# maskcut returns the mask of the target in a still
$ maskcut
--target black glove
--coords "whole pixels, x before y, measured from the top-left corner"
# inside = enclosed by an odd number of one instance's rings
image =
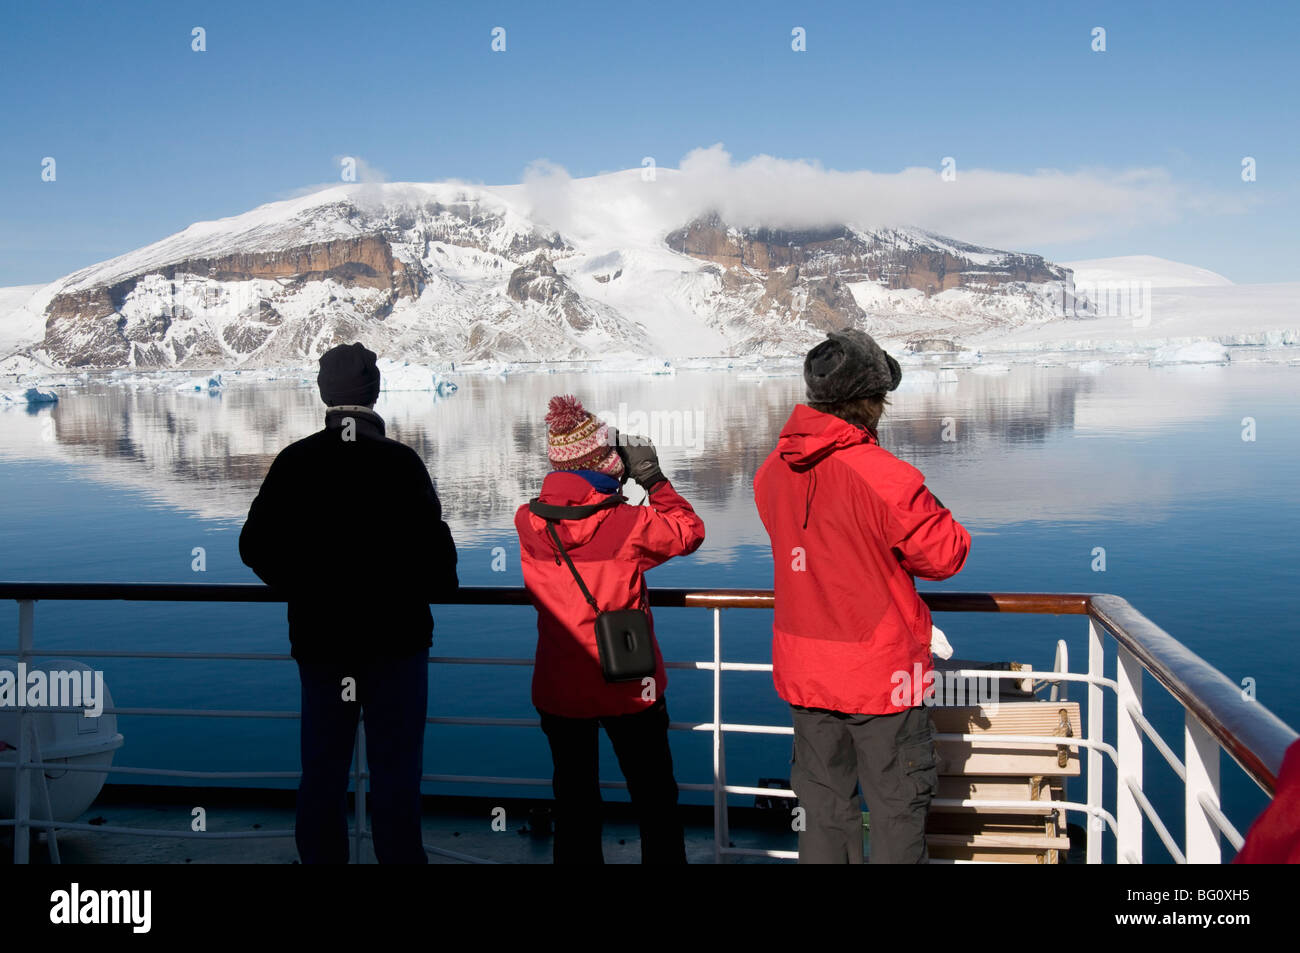
[[[614,449],[623,465],[624,474],[620,482],[625,482],[629,479],[628,468],[628,461],[625,452],[624,442],[629,438],[623,436],[619,430],[611,424],[607,429],[607,438],[609,443]]]
[[[619,435],[617,442],[617,450],[623,462],[626,474],[648,492],[655,486],[666,479],[660,468],[657,452],[648,438],[631,435]]]

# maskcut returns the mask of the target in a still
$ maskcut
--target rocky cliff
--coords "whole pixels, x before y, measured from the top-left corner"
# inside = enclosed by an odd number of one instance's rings
[[[362,339],[382,354],[422,359],[525,360],[588,358],[611,354],[796,353],[831,329],[852,325],[883,333],[956,333],[970,323],[1023,323],[1045,317],[1047,293],[1068,274],[1037,256],[985,249],[915,229],[866,230],[843,224],[803,230],[735,226],[710,213],[669,229],[612,219],[623,207],[606,197],[569,218],[581,224],[569,235],[547,224],[520,188],[441,184],[340,187],[193,227],[145,248],[75,273],[41,291],[31,304],[46,317],[42,357],[67,367],[197,367],[303,363],[337,342]],[[617,174],[595,180],[609,193],[629,181]]]

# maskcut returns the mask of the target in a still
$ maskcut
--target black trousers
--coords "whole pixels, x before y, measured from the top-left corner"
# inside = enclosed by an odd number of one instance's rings
[[[870,863],[928,863],[925,827],[929,807],[937,787],[937,762],[933,739],[933,723],[928,709],[920,706],[899,713],[876,715],[851,714],[792,705],[795,732],[790,781],[803,811],[803,829],[799,831],[799,863],[863,863],[862,815],[857,790],[860,783],[870,814]]]
[[[639,821],[642,863],[685,864],[684,833],[677,809],[678,794],[668,739],[669,717],[662,697],[646,710],[636,714],[587,719],[561,717],[538,710],[552,752],[554,769],[553,786],[557,817],[552,856],[556,864],[602,864],[602,803],[599,785],[598,727],[603,726],[611,741]]]
[[[359,717],[364,713],[367,765],[370,776],[369,800],[375,855],[380,863],[427,864],[422,840],[420,783],[428,690],[427,651],[415,655],[365,663],[299,662],[302,696],[301,744],[302,778],[298,794],[295,837],[301,861],[305,864],[348,863],[346,796]],[[356,700],[344,700],[344,678],[355,678]]]

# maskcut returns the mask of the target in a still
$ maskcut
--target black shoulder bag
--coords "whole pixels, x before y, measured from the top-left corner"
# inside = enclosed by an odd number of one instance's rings
[[[643,593],[641,607],[634,609],[602,612],[577,570],[555,529],[554,521],[562,510],[568,518],[579,518],[597,510],[622,501],[615,497],[610,502],[590,507],[556,507],[534,501],[530,502],[530,510],[546,519],[548,532],[590,606],[596,612],[595,631],[600,663],[606,682],[638,681],[656,673],[655,650]]]

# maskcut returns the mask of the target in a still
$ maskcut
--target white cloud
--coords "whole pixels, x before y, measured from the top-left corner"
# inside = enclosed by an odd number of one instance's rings
[[[532,217],[566,235],[605,234],[634,222],[638,231],[658,237],[708,211],[717,211],[729,224],[797,228],[846,223],[865,227],[916,226],[974,243],[1005,249],[1032,251],[1041,247],[1121,235],[1133,229],[1168,225],[1191,215],[1240,213],[1250,208],[1254,197],[1211,192],[1175,181],[1166,169],[1155,167],[1008,172],[964,167],[956,156],[956,178],[947,182],[937,168],[913,167],[894,172],[828,169],[816,161],[759,155],[739,162],[719,144],[690,151],[675,169],[660,167],[653,182],[643,182],[639,168],[618,176],[618,192],[589,179],[573,179],[561,165],[542,158],[528,165],[520,187]],[[388,176],[365,160],[354,156],[358,188],[352,197],[361,204],[393,197],[392,187],[379,189]],[[335,182],[298,190],[297,195],[339,185]]]
[[[575,211],[572,190],[572,179],[564,168],[548,160],[540,159],[531,163],[525,171],[522,183],[527,201],[533,213],[539,221],[549,223],[560,231],[569,231]]]
[[[344,185],[358,184],[363,186],[370,185],[382,185],[388,182],[388,174],[361,157],[338,155],[333,158],[334,165],[340,170],[338,180],[308,185],[290,190],[277,197],[287,199],[300,197]],[[371,190],[363,188],[357,191],[358,197],[364,200],[369,199],[380,200],[382,196],[382,189]],[[342,178],[345,170],[353,177],[348,179]]]
[[[760,155],[738,162],[719,144],[689,152],[676,170],[659,169],[655,212],[678,225],[703,212],[715,210],[730,224],[796,228],[842,223],[871,227],[908,224],[996,248],[1022,249],[1118,234],[1136,227],[1169,224],[1188,212],[1240,212],[1248,206],[1246,200],[1199,193],[1177,182],[1162,168],[1039,170],[1027,173],[964,168],[957,156],[956,179],[946,182],[937,168],[909,168],[896,172],[831,170],[814,161]],[[561,167],[547,161],[530,167],[524,181],[538,216],[564,232],[574,183]]]

